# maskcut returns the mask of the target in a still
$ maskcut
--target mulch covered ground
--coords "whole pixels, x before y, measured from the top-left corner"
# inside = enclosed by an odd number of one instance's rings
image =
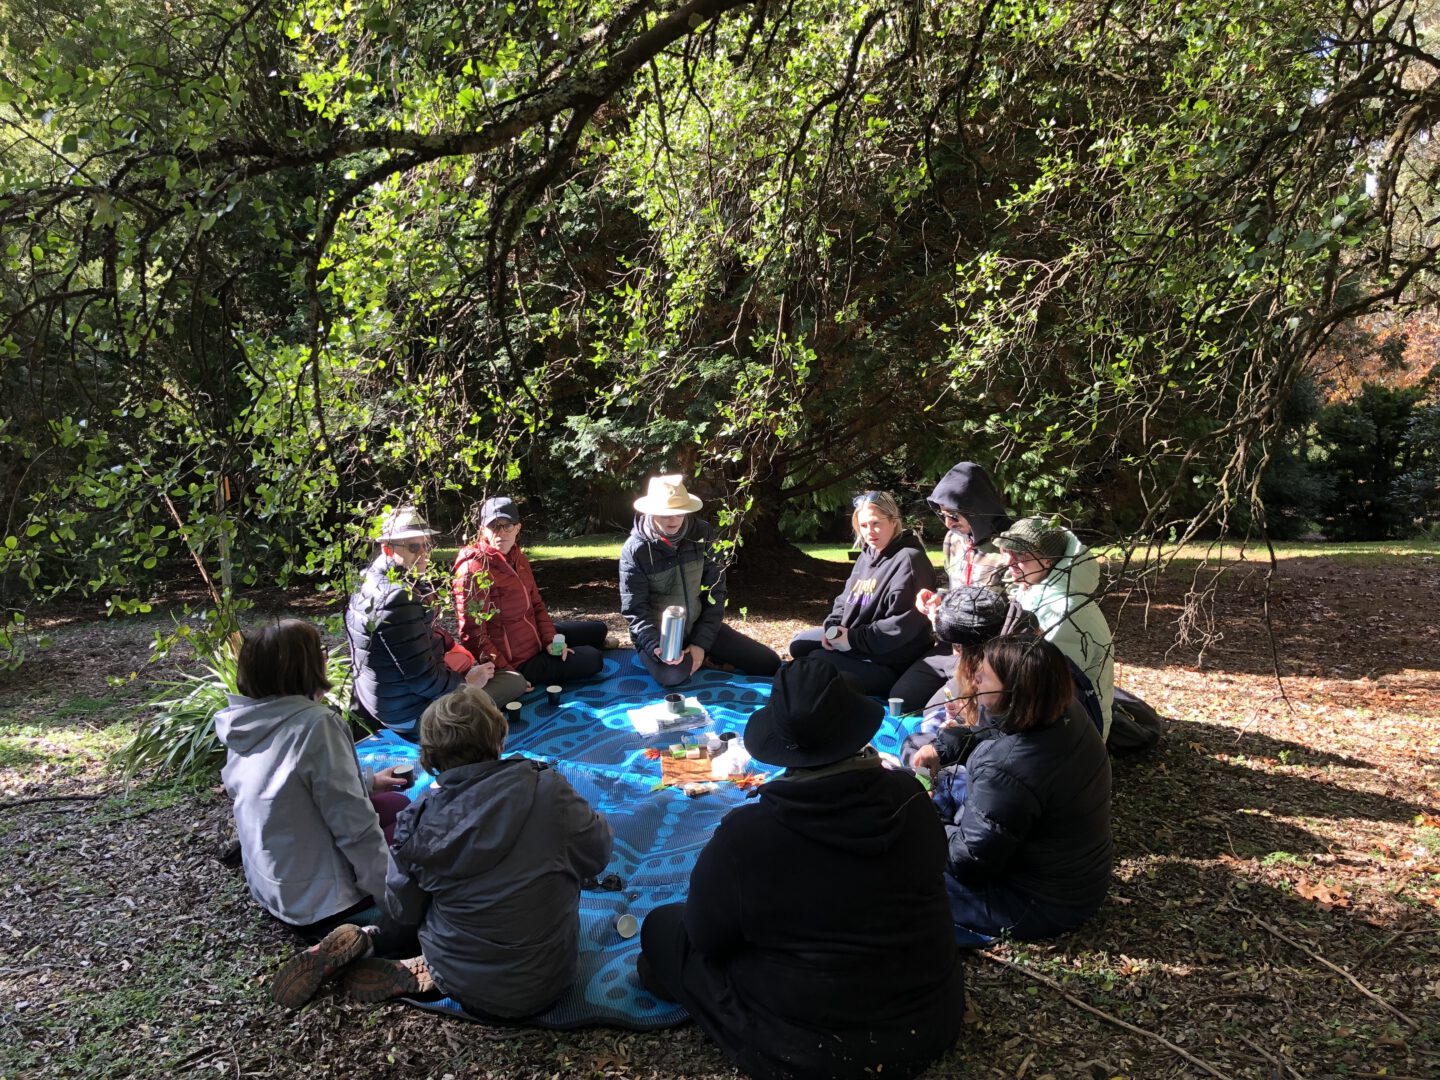
[[[1031,1078],[1300,1077],[1433,1077],[1440,1074],[1440,636],[1440,573],[1426,559],[1397,557],[1378,562],[1288,559],[1267,588],[1264,566],[1233,564],[1222,573],[1176,567],[1146,587],[1120,581],[1104,603],[1118,629],[1119,681],[1174,719],[1160,753],[1116,764],[1115,831],[1119,855],[1113,894],[1092,926],[1049,945],[999,946],[969,963],[968,1035],[929,1076]],[[649,1036],[601,1030],[567,1034],[461,1025],[402,1008],[357,1006],[326,993],[298,1015],[270,1006],[263,983],[293,944],[246,899],[242,878],[212,857],[229,819],[223,792],[141,787],[125,793],[103,759],[71,749],[78,725],[102,726],[144,698],[149,672],[118,690],[105,681],[138,669],[154,626],[99,621],[83,608],[48,613],[56,644],[0,683],[0,716],[28,723],[0,777],[0,1077],[159,1075],[370,1077],[726,1077],[735,1075],[692,1026]],[[799,558],[737,574],[730,609],[747,608],[746,631],[777,647],[823,614],[846,569]],[[539,569],[552,608],[601,615],[620,630],[612,563],[575,561]],[[77,695],[99,702],[103,715],[54,706]],[[315,601],[269,596],[269,607],[315,611]],[[100,795],[105,798],[58,802],[51,795]]]

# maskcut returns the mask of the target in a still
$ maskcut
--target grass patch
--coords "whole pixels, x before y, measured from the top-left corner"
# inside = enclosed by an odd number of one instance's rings
[[[1422,540],[1356,542],[1287,542],[1274,545],[1277,559],[1331,558],[1354,565],[1373,565],[1397,557],[1419,557],[1440,555],[1440,541]],[[1152,561],[1162,556],[1179,563],[1269,563],[1269,550],[1262,544],[1246,544],[1236,541],[1218,541],[1211,543],[1195,543],[1174,547],[1155,546],[1137,549],[1132,556],[1132,563],[1148,558]],[[527,544],[524,549],[532,560],[563,559],[617,559],[626,537],[614,534],[597,534],[576,538]],[[850,564],[853,549],[848,542],[805,542],[795,544],[800,550],[817,559],[843,564]],[[444,566],[452,565],[457,548],[436,548],[432,556],[432,564]],[[941,539],[937,537],[926,541],[930,556],[938,567],[941,557]],[[1117,564],[1124,554],[1118,546],[1106,546],[1099,549],[1100,553]]]
[[[1274,544],[1276,560],[1315,558],[1330,558],[1352,565],[1375,565],[1396,557],[1420,557],[1440,554],[1440,542],[1427,540],[1340,542],[1287,542]],[[1193,543],[1174,547],[1154,546],[1136,549],[1131,556],[1132,564],[1148,559],[1153,561],[1163,557],[1178,563],[1234,563],[1269,564],[1269,549],[1262,543],[1244,543],[1237,541],[1216,541],[1207,543]],[[1123,551],[1118,547],[1111,546],[1099,549],[1108,559],[1117,562],[1123,558]]]
[[[15,1015],[6,1049],[0,1052],[0,1076],[176,1076],[176,1067],[196,1062],[195,1048],[214,1040],[223,1050],[226,1040],[215,1040],[215,1019],[211,1009],[217,1006],[241,1012],[253,1005],[254,992],[241,965],[211,956],[201,930],[186,926],[161,948],[134,953],[129,971],[87,969],[57,1005],[24,1010]],[[197,996],[196,981],[204,987],[205,1009],[187,1007]],[[104,985],[113,979],[123,979],[123,985]],[[138,1030],[147,1041],[137,1042],[134,1036]]]
[[[0,769],[28,769],[42,764],[60,769],[63,775],[81,775],[108,761],[134,734],[129,719],[116,719],[102,727],[93,725],[58,725],[52,722],[38,723],[32,718],[20,719],[11,715],[17,710],[0,710]],[[70,716],[92,715],[78,712]]]

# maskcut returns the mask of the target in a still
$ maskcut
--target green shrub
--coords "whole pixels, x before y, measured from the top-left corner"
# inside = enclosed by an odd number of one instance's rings
[[[214,779],[224,761],[225,751],[214,730],[214,716],[227,705],[227,695],[236,693],[236,659],[228,645],[222,641],[210,647],[197,646],[200,673],[183,673],[177,678],[163,681],[145,708],[151,718],[142,722],[133,740],[116,755],[125,776],[132,777],[147,769],[174,778]],[[348,651],[342,646],[328,652],[327,674],[332,687],[325,700],[343,713],[348,710],[350,695],[350,664]]]

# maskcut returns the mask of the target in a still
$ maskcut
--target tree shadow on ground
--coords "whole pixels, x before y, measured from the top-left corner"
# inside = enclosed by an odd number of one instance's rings
[[[1395,1014],[1357,989],[1324,959],[1356,975],[1371,992],[1433,1033],[1436,1017],[1413,973],[1433,960],[1434,941],[1403,935],[1426,921],[1424,913],[1400,911],[1379,919],[1342,906],[1326,910],[1289,888],[1273,886],[1238,868],[1200,865],[1179,858],[1157,858],[1132,862],[1094,923],[1067,939],[1068,948],[1105,947],[1120,958],[1117,972],[1088,968],[1086,999],[1121,1018],[1193,1046],[1209,1046],[1254,1067],[1283,1047],[1299,1076],[1325,1076],[1339,1057],[1352,1069],[1371,1068],[1369,1075],[1422,1074],[1427,1068],[1404,1041],[1411,1031]],[[1390,1043],[1375,1038],[1386,1033],[1402,1036]]]
[[[1352,819],[1403,826],[1427,809],[1422,804],[1378,794],[1300,772],[1303,767],[1370,771],[1371,763],[1254,733],[1223,739],[1223,760],[1213,727],[1172,721],[1161,756],[1115,763],[1115,833],[1121,856],[1159,855],[1204,859],[1226,857],[1243,859],[1279,853],[1324,853],[1332,849],[1333,839],[1295,823],[1295,819],[1336,823]],[[1284,754],[1295,762],[1280,773],[1268,762]]]

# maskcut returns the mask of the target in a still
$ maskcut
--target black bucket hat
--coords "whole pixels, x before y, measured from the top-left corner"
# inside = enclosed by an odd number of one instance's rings
[[[818,658],[805,658],[783,665],[775,679],[769,703],[750,715],[744,733],[745,749],[759,762],[786,767],[818,767],[846,759],[866,746],[879,728],[884,712],[882,706],[851,688],[835,667]]]

